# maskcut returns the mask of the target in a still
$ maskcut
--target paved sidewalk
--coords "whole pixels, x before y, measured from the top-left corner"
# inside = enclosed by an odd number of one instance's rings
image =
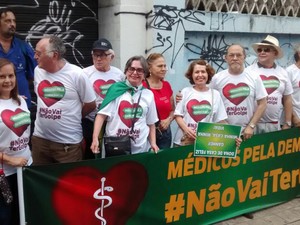
[[[285,203],[256,212],[254,214],[254,218],[252,219],[248,219],[242,216],[236,217],[235,218],[220,222],[215,224],[216,225],[287,225],[285,224],[294,225],[300,225],[300,198],[297,198]]]

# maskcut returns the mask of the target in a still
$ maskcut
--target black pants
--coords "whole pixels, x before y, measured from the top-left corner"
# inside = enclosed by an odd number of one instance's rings
[[[91,150],[90,147],[92,143],[93,129],[94,123],[88,119],[87,118],[83,118],[85,119],[82,119],[82,125],[83,135],[85,142],[85,147],[83,157],[83,159],[95,159],[95,155],[94,154]]]
[[[0,224],[3,225],[19,225],[20,223],[19,210],[18,195],[17,178],[17,174],[14,174],[6,177],[10,186],[12,193],[13,197],[13,201],[10,205],[6,205],[6,203],[5,203],[2,195],[0,193]]]

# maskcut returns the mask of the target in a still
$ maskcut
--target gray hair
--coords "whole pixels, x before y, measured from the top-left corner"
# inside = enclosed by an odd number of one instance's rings
[[[244,55],[246,58],[246,52],[245,47],[240,44],[234,43],[230,45],[229,45],[226,50],[225,53],[226,56],[228,53],[229,48],[233,46],[237,46],[241,47]]]
[[[129,58],[125,65],[124,73],[126,73],[129,67],[131,67],[133,61],[140,61],[141,64],[144,71],[144,76],[149,73],[148,64],[146,60],[143,56],[134,56],[130,58]]]
[[[108,51],[111,55],[111,57],[114,57],[115,55],[115,53],[113,49],[109,49]]]
[[[50,35],[50,36],[45,37],[49,39],[49,45],[47,49],[48,52],[57,52],[59,56],[59,58],[64,58],[66,52],[66,48],[63,41],[60,37],[54,35]]]

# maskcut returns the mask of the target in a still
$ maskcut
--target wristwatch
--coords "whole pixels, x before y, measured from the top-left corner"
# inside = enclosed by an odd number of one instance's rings
[[[252,123],[250,123],[249,126],[253,129],[254,129],[256,125]]]
[[[292,126],[290,125],[292,125],[290,121],[285,122],[286,125],[290,127]]]

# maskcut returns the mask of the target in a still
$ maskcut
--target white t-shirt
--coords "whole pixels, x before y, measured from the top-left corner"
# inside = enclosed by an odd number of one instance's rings
[[[284,95],[289,95],[293,93],[293,89],[285,69],[277,65],[276,64],[276,68],[267,68],[259,67],[257,63],[256,63],[246,68],[252,76],[259,75],[261,78],[268,95],[267,100],[267,107],[265,112],[259,122],[267,123],[270,122],[279,122],[281,119],[282,110],[283,108],[282,99]]]
[[[293,88],[292,100],[293,102],[293,110],[300,119],[300,69],[294,64],[292,65],[291,65],[286,69],[290,80]]]
[[[134,110],[132,108],[132,104],[136,104],[138,100],[141,91],[137,91],[132,97],[129,92],[125,92],[125,93],[110,103],[98,112],[98,114],[102,114],[107,116],[106,132],[105,132],[107,136],[123,136],[128,135],[131,129],[132,118],[134,114]],[[149,133],[149,129],[148,125],[155,124],[158,120],[154,98],[153,94],[149,89],[144,89],[143,88],[138,110],[136,116],[138,119],[134,124],[134,132],[135,142],[131,141],[131,148],[132,154],[140,153],[149,151],[150,145],[148,139]]]
[[[54,142],[61,143],[76,144],[81,142],[82,138],[82,129],[81,125],[82,111],[82,107],[83,103],[88,103],[94,101],[96,97],[91,84],[83,70],[77,66],[76,66],[67,62],[62,69],[55,73],[49,73],[38,67],[35,68],[34,86],[37,97],[37,114],[35,124],[34,136],[40,137]]]
[[[174,115],[178,116],[182,116],[185,123],[189,127],[196,131],[198,122],[209,122],[216,123],[222,120],[226,120],[227,116],[223,102],[220,95],[218,91],[211,89],[207,91],[201,92],[196,90],[192,87],[185,87],[181,92],[182,96],[182,100],[177,104],[174,113]],[[182,136],[183,138],[183,131],[179,126],[175,134],[174,141],[175,144],[180,145]]]
[[[224,103],[228,118],[228,122],[229,124],[241,126],[245,128],[250,121],[256,109],[257,103],[255,102],[267,96],[266,91],[264,87],[261,78],[257,75],[249,74],[245,69],[242,74],[236,75],[229,74],[228,69],[220,72],[214,75],[210,83],[210,87],[218,90]]]
[[[30,126],[31,122],[30,117],[30,113],[27,107],[27,105],[24,99],[20,97],[21,105],[18,105],[14,100],[10,99],[5,100],[0,98],[0,152],[4,153],[9,156],[18,157],[23,157],[29,160],[27,165],[29,165],[32,163],[31,152],[28,145],[30,136]],[[8,176],[17,173],[17,168],[7,164],[3,164],[5,176]],[[1,163],[0,166],[1,169]]]
[[[87,75],[93,86],[96,96],[96,102],[97,108],[85,117],[94,122],[95,116],[106,94],[109,87],[114,83],[119,81],[123,81],[125,80],[125,76],[123,72],[119,69],[115,67],[111,66],[110,65],[110,70],[106,71],[107,72],[102,72],[96,69],[94,65],[88,67],[83,69],[83,70]]]

